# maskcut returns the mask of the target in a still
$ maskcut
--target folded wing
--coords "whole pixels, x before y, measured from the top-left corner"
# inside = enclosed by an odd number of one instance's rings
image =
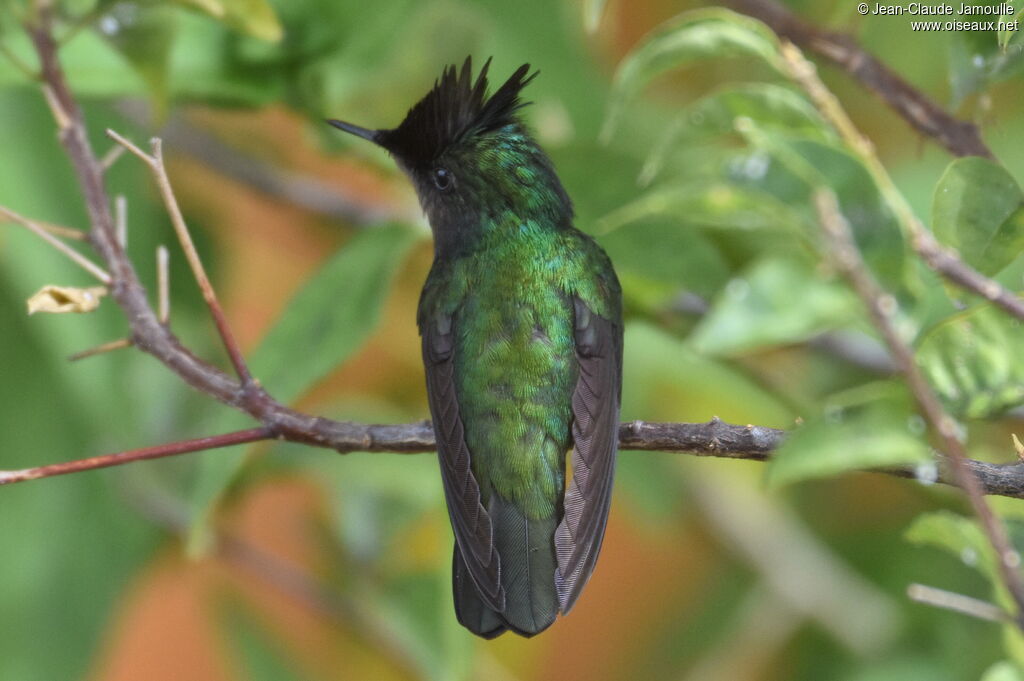
[[[572,399],[574,449],[571,456],[572,477],[567,485],[564,500],[564,517],[554,533],[558,565],[555,576],[561,612],[568,613],[593,571],[600,550],[609,511],[618,439],[622,361],[622,327],[596,314],[580,298],[574,298],[575,341],[579,375]]]
[[[445,495],[456,541],[456,550],[460,554],[469,577],[476,587],[480,597],[489,608],[501,613],[505,608],[505,594],[502,588],[498,553],[495,546],[491,519],[482,504],[480,488],[472,472],[470,453],[466,444],[455,391],[453,354],[454,342],[452,318],[447,316],[430,320],[424,326],[422,344],[429,400],[437,439],[437,446]]]

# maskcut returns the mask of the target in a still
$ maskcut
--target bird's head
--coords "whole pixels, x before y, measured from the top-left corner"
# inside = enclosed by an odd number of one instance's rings
[[[488,95],[488,60],[474,81],[471,60],[468,56],[460,71],[449,65],[428,93],[411,108],[400,125],[392,129],[368,129],[337,120],[327,121],[333,126],[370,141],[388,150],[413,184],[433,230],[440,251],[457,244],[490,225],[514,215],[516,219],[540,221],[558,225],[570,223],[572,215],[571,202],[562,187],[549,160],[530,135],[517,113],[526,103],[521,101],[520,92],[538,73],[529,74],[530,64],[521,65],[493,95]]]

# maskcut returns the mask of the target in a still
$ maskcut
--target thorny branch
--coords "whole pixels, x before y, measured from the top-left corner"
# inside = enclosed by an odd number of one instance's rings
[[[112,130],[107,130],[107,135],[141,160],[149,167],[155,179],[166,209],[171,218],[175,232],[184,251],[194,277],[199,285],[235,371],[240,379],[244,389],[255,388],[252,377],[225,317],[192,240],[170,183],[163,160],[161,139],[157,138],[151,140],[151,154],[147,154],[138,147]],[[118,236],[117,240],[122,249],[126,238],[120,230],[114,229]]]
[[[1024,586],[1019,569],[1021,557],[1012,547],[1006,530],[984,498],[984,489],[967,464],[968,454],[958,436],[956,423],[946,411],[918,367],[911,349],[901,338],[894,325],[894,318],[899,309],[895,299],[881,288],[868,270],[855,244],[845,219],[840,212],[837,200],[829,189],[821,189],[815,195],[816,207],[829,249],[838,266],[868,310],[871,319],[887,345],[918,405],[919,409],[949,460],[952,477],[965,492],[997,557],[997,562],[1002,579],[1017,607],[1018,626],[1024,626]]]
[[[1021,557],[1013,548],[1005,528],[986,501],[984,483],[971,471],[968,454],[958,435],[956,423],[946,411],[916,363],[913,352],[896,331],[894,319],[899,307],[895,299],[882,289],[864,263],[835,195],[828,187],[823,186],[815,192],[814,201],[827,250],[866,308],[872,321],[914,397],[919,409],[947,460],[951,477],[965,492],[988,540],[995,552],[1001,579],[1016,606],[1017,625],[1024,630],[1024,583],[1020,573]],[[815,68],[792,42],[783,39],[781,52],[792,77],[805,91],[825,118],[830,122],[850,148],[861,157],[877,185],[912,237],[914,248],[928,264],[933,265],[927,254],[928,243],[941,250],[928,230],[920,223],[879,160],[869,140],[859,132],[837,100],[818,77]],[[986,297],[1019,318],[1024,310],[1024,301],[990,281]],[[953,255],[957,270],[969,272],[984,280]]]
[[[910,246],[929,266],[955,285],[973,293],[997,305],[1024,322],[1024,299],[967,264],[953,250],[943,247],[914,213],[877,155],[872,144],[855,126],[835,95],[824,86],[813,65],[792,42],[782,42],[782,57],[793,78],[807,93],[822,116],[833,126],[854,153],[858,155],[910,239]]]
[[[87,240],[109,269],[111,294],[129,321],[131,337],[117,346],[133,345],[156,358],[194,388],[251,416],[262,425],[253,429],[21,471],[0,472],[0,484],[8,483],[204,449],[275,438],[348,452],[383,452],[412,453],[434,451],[434,434],[429,422],[394,425],[371,425],[331,420],[300,413],[280,404],[248,378],[241,356],[231,357],[243,381],[235,379],[189,352],[169,329],[163,293],[158,314],[149,303],[145,291],[122,247],[104,183],[104,172],[114,156],[97,157],[89,144],[80,108],[68,88],[58,58],[46,11],[30,31],[42,68],[44,90],[58,126],[60,140],[73,165],[88,208],[90,227]],[[731,425],[716,419],[703,424],[633,422],[621,424],[620,447],[624,450],[662,451],[751,460],[766,460],[779,445],[786,433],[768,427]],[[1024,498],[1024,464],[1000,465],[967,459],[963,463],[985,493]],[[188,249],[187,228],[179,213],[160,157],[158,140],[151,155],[121,137],[115,149],[128,148],[146,163],[154,173],[187,253]],[[956,485],[959,478],[942,459],[934,477],[925,475],[924,480]],[[891,474],[908,477],[916,474],[911,470],[887,470]],[[231,354],[230,331],[221,334]],[[219,312],[214,296],[211,308]]]
[[[943,246],[921,222],[898,189],[874,150],[873,144],[857,129],[834,95],[825,86],[817,75],[815,65],[808,61],[794,44],[783,41],[782,56],[789,69],[791,77],[803,88],[826,120],[832,125],[852,151],[858,155],[873,178],[881,193],[910,238],[911,246],[928,266],[958,286],[991,302],[1018,319],[1024,320],[1024,299],[970,267],[954,251]]]
[[[995,157],[981,137],[978,127],[970,122],[958,120],[861,47],[852,36],[822,30],[805,22],[774,0],[730,0],[730,4],[738,11],[762,21],[781,37],[836,64],[885,102],[919,132],[936,140],[955,156],[972,156]]]

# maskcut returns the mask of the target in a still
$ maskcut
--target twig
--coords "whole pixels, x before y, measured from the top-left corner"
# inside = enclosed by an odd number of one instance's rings
[[[977,126],[970,122],[958,120],[866,51],[851,36],[821,30],[801,20],[785,7],[774,0],[731,0],[730,4],[737,10],[764,22],[780,36],[840,66],[865,87],[885,101],[890,107],[920,133],[935,139],[956,156],[975,155],[994,159],[992,152],[982,139]]]
[[[1005,622],[1011,619],[1005,611],[992,603],[957,593],[925,585],[915,583],[908,586],[906,595],[913,601],[956,612],[980,619],[996,622]]]
[[[27,63],[20,58],[7,44],[0,40],[0,55],[4,56],[12,65],[30,80],[39,80],[40,74]]]
[[[123,250],[127,247],[127,201],[123,194],[115,197],[115,231],[118,243]]]
[[[85,241],[87,237],[85,233],[80,230],[39,220],[33,220],[32,222],[44,230],[55,236],[78,241]],[[17,223],[18,221],[9,218],[5,218],[6,213],[0,212],[0,222],[4,222]]]
[[[619,441],[621,450],[673,453],[751,461],[767,461],[782,442],[787,432],[778,429],[749,425],[736,425],[714,418],[706,423],[661,423],[634,421],[620,424]],[[268,415],[261,419],[264,426],[275,432],[278,439],[331,449],[342,454],[358,452],[412,454],[435,452],[434,432],[429,421],[389,425],[373,425],[334,421],[305,415],[287,409],[271,401],[267,406]],[[1024,463],[996,464],[969,459],[966,463],[986,494],[1024,499]],[[935,476],[926,481],[949,485],[958,485],[942,459]],[[895,468],[873,471],[903,478],[916,478],[918,474],[914,469]],[[131,463],[129,459],[118,463]]]
[[[968,455],[958,436],[956,423],[946,412],[916,364],[912,350],[900,337],[892,321],[899,308],[894,298],[882,290],[864,264],[833,193],[825,188],[815,193],[815,202],[820,222],[831,252],[838,266],[868,310],[871,320],[881,335],[914,396],[921,413],[938,440],[942,451],[948,456],[953,476],[959,486],[965,491],[987,537],[994,548],[1001,577],[1017,608],[1018,617],[1024,616],[1024,587],[1019,570],[1021,557],[1012,547],[1005,528],[985,501],[983,488],[966,463]],[[1017,625],[1024,629],[1024,621],[1019,620]]]
[[[54,236],[43,226],[3,206],[0,206],[0,215],[8,220],[22,225],[31,231],[57,250],[105,284],[109,284],[112,278],[107,272]]]
[[[74,362],[90,357],[125,348],[131,347],[134,344],[130,338],[124,338],[102,344],[74,354],[69,356],[68,360]]]
[[[139,461],[254,442],[272,438],[273,434],[266,427],[261,427],[219,435],[187,440],[73,461],[26,469],[9,471],[0,471],[0,485],[8,484],[114,466]]]
[[[54,117],[59,132],[62,134],[72,126],[72,122],[69,113],[59,100],[53,88],[47,82],[42,88],[45,99]]]
[[[159,245],[156,251],[157,268],[158,290],[158,318],[161,324],[167,325],[169,321],[170,311],[169,270],[169,254],[168,250],[165,246]]]
[[[100,161],[101,166],[104,171],[108,171],[125,152],[126,148],[119,144],[114,144],[102,158]]]
[[[995,281],[986,277],[963,262],[955,252],[942,246],[916,216],[909,204],[898,189],[877,155],[871,142],[859,132],[834,95],[827,89],[818,76],[814,64],[808,61],[794,44],[784,41],[782,45],[782,55],[794,80],[805,90],[815,105],[841,136],[846,143],[860,158],[871,175],[883,196],[910,238],[912,248],[920,255],[927,265],[957,285],[994,303],[1016,318],[1024,321],[1024,300]]]
[[[156,181],[165,206],[171,218],[172,223],[187,260],[209,308],[220,336],[234,368],[244,387],[255,385],[241,351],[238,346],[194,245],[176,198],[164,165],[161,140],[157,137],[151,140],[152,155],[148,154],[113,130],[108,129],[106,134],[139,158],[149,167]]]

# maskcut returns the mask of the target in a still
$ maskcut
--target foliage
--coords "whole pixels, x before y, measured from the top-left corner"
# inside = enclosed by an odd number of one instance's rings
[[[113,678],[126,645],[124,629],[177,545],[159,527],[189,536],[197,564],[173,563],[182,581],[218,560],[229,577],[189,592],[208,614],[195,619],[238,675],[257,679],[336,678],[341,664],[350,678],[667,678],[747,664],[757,679],[1017,679],[1024,659],[1019,633],[904,601],[905,585],[917,580],[1008,606],[983,534],[955,495],[936,488],[930,438],[902,381],[877,365],[826,351],[838,337],[877,354],[879,341],[864,309],[832,265],[811,200],[816,188],[831,188],[871,271],[895,298],[897,330],[977,457],[1008,462],[1024,399],[1024,326],[985,301],[943,283],[916,256],[899,212],[858,149],[851,149],[787,75],[776,36],[759,22],[713,6],[669,17],[666,2],[571,2],[284,0],[64,0],[58,4],[62,58],[98,145],[106,126],[142,139],[156,131],[125,115],[124,99],[146,99],[161,124],[205,126],[290,178],[315,172],[404,216],[411,196],[389,159],[330,131],[320,120],[334,114],[374,128],[392,125],[446,63],[493,54],[495,79],[528,60],[541,70],[525,112],[574,199],[579,224],[607,249],[623,282],[628,311],[623,419],[699,421],[713,417],[797,430],[765,466],[624,452],[611,528],[593,584],[574,613],[538,639],[487,644],[471,640],[453,620],[449,589],[450,539],[431,457],[353,455],[344,459],[282,443],[3,488],[0,613],[16,625],[0,641],[0,678]],[[242,326],[255,374],[277,398],[315,413],[370,422],[404,422],[426,416],[413,311],[430,253],[420,225],[333,223],[216,178],[193,160],[170,168],[232,321]],[[19,468],[241,427],[248,422],[185,389],[150,359],[128,351],[66,366],[59,358],[125,333],[111,303],[84,317],[25,318],[22,301],[45,284],[83,286],[92,283],[23,232],[0,227],[0,468]],[[893,17],[865,17],[860,34],[937,100],[950,95],[962,114],[995,121],[998,160],[923,154],[903,123],[849,82],[826,75],[910,202],[940,240],[981,272],[1017,292],[1024,290],[1024,161],[1020,31],[918,34]],[[29,0],[5,0],[0,8],[0,114],[12,133],[0,145],[0,204],[46,221],[81,226],[87,218],[34,81],[32,47],[18,24],[34,11]],[[154,282],[151,252],[172,238],[158,200],[133,158],[112,167],[109,183],[130,202],[130,253],[146,282]],[[218,357],[200,302],[175,255],[173,328],[200,356]],[[292,571],[249,558],[248,570],[218,535],[259,543],[308,576],[296,590]],[[845,473],[891,466],[913,466],[921,483]],[[777,522],[752,538],[735,519],[754,516]],[[875,627],[851,628],[864,612],[891,613]],[[1017,499],[996,506],[1005,519],[1022,517]],[[776,635],[761,650],[749,642],[767,627]],[[1013,520],[1011,538],[1024,550],[1024,534]],[[184,640],[172,625],[161,647]],[[246,588],[253,565],[265,582]],[[619,39],[651,30],[627,49]],[[182,659],[203,655],[194,642]]]

